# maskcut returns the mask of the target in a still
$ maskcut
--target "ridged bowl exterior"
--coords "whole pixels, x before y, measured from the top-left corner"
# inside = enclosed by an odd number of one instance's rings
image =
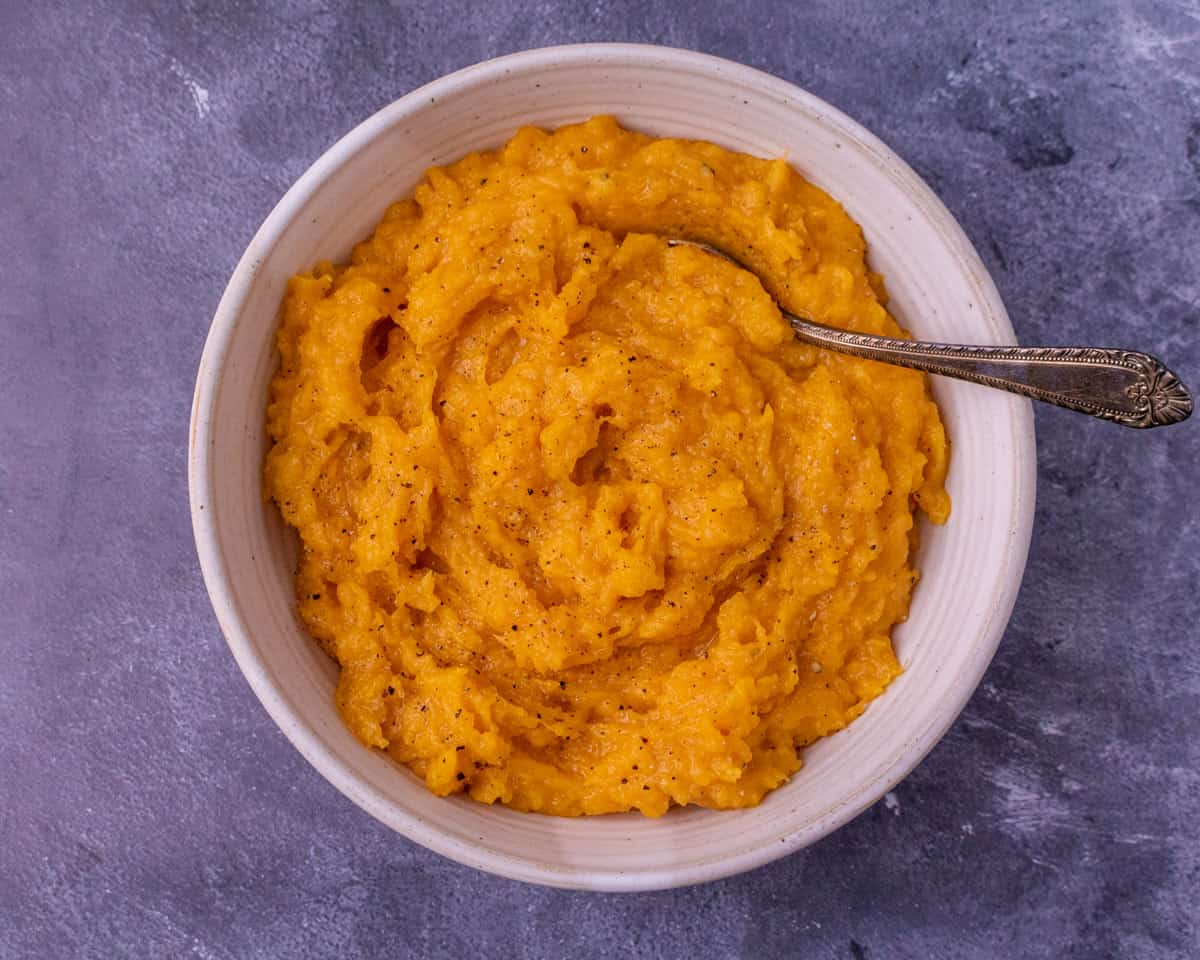
[[[608,112],[630,127],[661,136],[698,138],[765,157],[786,156],[806,177],[832,194],[865,229],[872,266],[885,275],[894,314],[917,338],[1007,345],[1016,339],[988,272],[954,219],[914,172],[871,134],[817,98],[757,70],[704,55],[650,46],[592,44],[531,51],[491,61],[447,76],[394,102],[345,136],[306,172],[271,213],[244,254],[217,309],[198,373],[191,428],[189,470],[193,522],[202,568],[221,628],[251,686],[277,724],[311,763],[352,801],[400,833],[462,863],[519,880],[598,890],[649,890],[706,881],[745,871],[812,843],[863,811],[906,775],[946,732],[979,682],[1004,632],[1023,574],[1034,512],[1036,455],[1030,402],[985,388],[939,379],[933,384],[953,446],[948,484],[954,514],[945,528],[925,527],[918,559],[921,575],[908,620],[894,632],[904,674],[847,729],[807,749],[804,769],[756,808],[726,813],[686,808],[652,821],[635,814],[563,820],[431,795],[409,771],[355,741],[333,708],[334,666],[304,633],[296,616],[293,590],[294,542],[261,490],[265,403],[276,363],[272,339],[287,278],[323,258],[341,259],[372,230],[388,203],[409,193],[429,167],[503,142],[523,123],[552,127]]]

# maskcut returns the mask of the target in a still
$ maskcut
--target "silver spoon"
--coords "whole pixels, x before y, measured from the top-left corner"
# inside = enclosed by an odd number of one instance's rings
[[[1192,414],[1193,398],[1179,378],[1153,356],[1132,350],[1083,347],[1026,347],[962,345],[925,342],[851,332],[812,322],[782,311],[800,341],[842,353],[960,379],[1016,393],[1130,427],[1149,428],[1183,421]],[[670,246],[693,246],[749,270],[740,260],[709,244],[681,239],[668,239]]]

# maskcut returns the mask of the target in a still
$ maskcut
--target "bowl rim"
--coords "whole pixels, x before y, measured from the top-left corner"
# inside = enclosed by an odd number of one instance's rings
[[[209,456],[214,426],[213,411],[238,319],[260,264],[307,201],[353,154],[431,101],[512,71],[584,64],[599,66],[630,63],[713,73],[748,84],[817,113],[847,139],[855,141],[895,175],[931,221],[964,268],[972,272],[988,308],[1015,344],[1011,323],[992,278],[957,220],[915,171],[871,132],[836,108],[802,88],[756,68],[710,54],[642,43],[582,43],[530,49],[483,61],[435,79],[383,107],[342,136],[303,173],[268,214],[240,258],[215,311],[198,368],[189,428],[188,473],[190,510],[201,571],[219,626],[246,680],[274,722],[309,763],[338,790],[370,815],[413,841],[462,864],[505,877],[544,885],[615,892],[664,889],[721,879],[765,865],[828,835],[859,815],[909,774],[944,736],[976,690],[1002,639],[1023,579],[1032,532],[1036,495],[1036,446],[1031,402],[1023,400],[1014,408],[1015,523],[1005,560],[1001,591],[993,599],[987,623],[956,696],[945,701],[924,728],[909,738],[883,775],[844,800],[816,822],[768,844],[726,858],[675,868],[627,873],[618,870],[578,872],[531,858],[511,857],[446,836],[362,781],[317,735],[275,683],[248,636],[250,632],[229,589],[230,578],[217,533],[214,512],[205,508],[213,501],[214,464]]]

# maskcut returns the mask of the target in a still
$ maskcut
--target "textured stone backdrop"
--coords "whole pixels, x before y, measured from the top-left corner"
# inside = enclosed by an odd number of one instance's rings
[[[700,957],[1185,957],[1200,954],[1200,781],[1199,422],[1143,435],[1047,408],[1039,411],[1039,507],[1030,565],[1010,629],[984,684],[945,741],[887,800],[818,846],[748,875],[698,888],[640,896],[601,896],[539,889],[473,873],[392,834],[337,794],[286,744],[242,680],[212,618],[195,560],[187,509],[184,453],[193,378],[212,310],[245,243],[284,190],[331,142],[370,113],[423,82],[480,59],[538,45],[585,40],[641,40],[714,52],[765,69],[824,97],[876,132],[922,173],[961,220],[993,272],[1022,340],[1132,345],[1165,355],[1192,385],[1200,387],[1200,5],[1188,2],[801,3],[465,2],[396,4],[0,2],[0,862],[0,957]]]

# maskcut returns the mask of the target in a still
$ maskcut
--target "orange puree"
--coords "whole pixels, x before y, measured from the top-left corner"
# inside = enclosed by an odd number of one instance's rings
[[[336,705],[356,737],[410,767],[435,792],[564,816],[637,809],[657,816],[676,803],[721,808],[751,806],[801,767],[800,748],[849,724],[899,672],[889,633],[906,614],[914,582],[915,510],[941,524],[950,510],[943,484],[949,451],[939,415],[921,374],[800,346],[756,276],[693,248],[671,248],[654,232],[714,241],[754,266],[787,308],[825,323],[893,336],[902,332],[885,309],[882,281],[867,268],[862,232],[837,203],[780,160],[761,160],[705,143],[651,139],[602,117],[551,133],[523,128],[503,148],[431,170],[412,198],[396,203],[347,265],[322,264],[290,281],[277,340],[282,366],[273,383],[265,487],[304,544],[297,578],[300,616],[341,668]]]

